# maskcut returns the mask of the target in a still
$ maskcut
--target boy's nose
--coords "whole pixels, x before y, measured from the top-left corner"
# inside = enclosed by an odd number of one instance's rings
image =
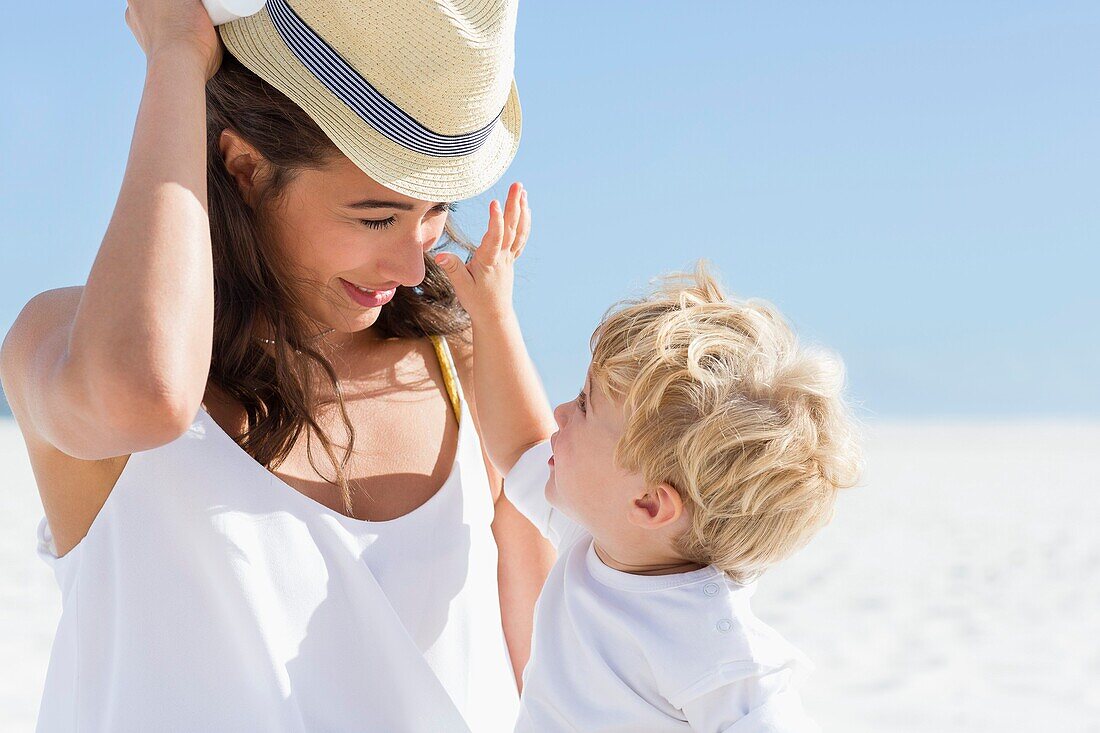
[[[554,409],[553,413],[555,421],[559,429],[563,428],[567,416],[568,406],[573,403],[570,402],[560,404]]]

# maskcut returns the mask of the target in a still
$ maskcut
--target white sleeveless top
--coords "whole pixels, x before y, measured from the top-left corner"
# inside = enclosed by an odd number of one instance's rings
[[[351,519],[301,494],[255,461],[202,409],[185,435],[161,447],[132,454],[84,540],[59,559],[45,518],[39,525],[39,554],[52,565],[62,593],[62,614],[52,650],[37,731],[268,731],[277,733],[335,731],[512,731],[519,701],[502,629],[497,582],[497,549],[491,531],[493,505],[478,437],[459,387],[460,425],[455,463],[445,483],[424,505],[392,521],[374,522]]]

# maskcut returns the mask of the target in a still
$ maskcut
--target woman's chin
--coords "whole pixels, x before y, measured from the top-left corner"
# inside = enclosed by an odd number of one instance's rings
[[[331,328],[337,333],[351,334],[366,330],[374,326],[379,319],[382,307],[365,309],[361,308],[350,311],[344,311],[333,317],[326,319],[327,328]]]
[[[350,330],[361,331],[373,327],[377,322],[380,316],[382,307],[361,311],[352,322],[353,328]]]

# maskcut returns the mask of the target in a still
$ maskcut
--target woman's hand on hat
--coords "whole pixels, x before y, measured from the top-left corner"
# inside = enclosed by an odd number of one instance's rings
[[[521,183],[512,183],[503,211],[497,200],[490,202],[488,227],[480,245],[466,264],[454,254],[442,253],[435,256],[435,260],[445,272],[453,287],[460,302],[470,315],[476,328],[479,321],[504,317],[512,313],[512,297],[514,274],[514,262],[522,253],[530,233],[531,215],[526,192]]]
[[[220,66],[223,50],[218,34],[201,0],[127,0],[125,20],[149,61],[162,55],[183,51],[194,54],[199,63],[203,64],[208,81]]]

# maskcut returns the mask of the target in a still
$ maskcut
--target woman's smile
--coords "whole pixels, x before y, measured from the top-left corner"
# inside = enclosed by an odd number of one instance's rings
[[[355,303],[366,308],[374,308],[379,307],[389,302],[395,296],[396,288],[391,288],[383,290],[372,290],[361,287],[342,278],[338,278],[343,286],[350,299]]]

